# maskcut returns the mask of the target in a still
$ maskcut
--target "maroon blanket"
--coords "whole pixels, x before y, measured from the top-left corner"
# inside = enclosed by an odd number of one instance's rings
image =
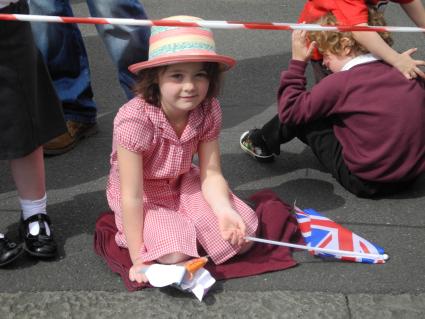
[[[260,243],[256,243],[248,253],[233,258],[221,265],[215,265],[209,262],[205,267],[211,274],[217,280],[256,275],[267,272],[281,270],[291,267],[296,266],[296,261],[292,258],[290,248]],[[290,213],[290,206],[280,200],[278,196],[273,192],[269,190],[264,190],[254,194],[250,198],[256,205],[256,210],[259,220],[259,231],[256,237],[279,241],[301,243],[302,239],[298,230],[296,219]],[[101,214],[97,220],[96,225],[94,241],[94,248],[97,254],[103,258],[112,271],[118,273],[123,280],[126,287],[130,292],[149,286],[129,281],[128,276],[128,272],[132,264],[128,252],[128,250],[117,246],[114,237],[117,230],[115,225],[113,212],[106,212]]]

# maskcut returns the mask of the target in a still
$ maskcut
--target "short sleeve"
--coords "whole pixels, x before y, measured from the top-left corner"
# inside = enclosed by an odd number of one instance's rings
[[[149,148],[152,143],[154,132],[154,127],[147,114],[140,99],[136,98],[131,100],[120,108],[114,120],[113,138],[115,142],[130,151],[137,153],[141,153]]]
[[[221,130],[222,120],[222,113],[220,105],[217,99],[213,98],[209,104],[205,105],[205,110],[204,108],[205,116],[202,131],[200,139],[202,141],[210,141],[214,140],[218,138]]]

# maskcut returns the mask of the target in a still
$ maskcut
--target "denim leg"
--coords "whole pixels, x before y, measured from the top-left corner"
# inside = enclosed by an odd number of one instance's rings
[[[56,90],[62,102],[66,120],[72,120],[84,123],[92,123],[96,122],[96,106],[93,100],[93,94],[90,81],[90,74],[88,60],[82,37],[77,25],[73,24],[47,23],[33,22],[32,27],[35,41],[43,56],[46,62]],[[73,16],[72,9],[68,0],[30,0],[30,13],[33,14],[65,16]]]
[[[130,99],[134,96],[132,89],[134,83],[135,77],[132,73],[128,71],[128,66],[134,63],[146,60],[148,55],[148,44],[150,32],[150,28],[137,26],[115,25],[96,25],[97,30],[105,45],[114,63],[117,67],[119,81],[128,99]],[[94,17],[130,18],[135,19],[147,19],[147,15],[142,4],[137,0],[87,0],[90,14]]]

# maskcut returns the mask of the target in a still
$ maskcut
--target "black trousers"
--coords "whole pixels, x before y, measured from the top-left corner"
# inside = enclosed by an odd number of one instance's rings
[[[363,180],[352,173],[349,169],[344,161],[342,154],[342,147],[335,135],[333,129],[334,122],[331,118],[323,119],[302,125],[296,126],[290,126],[282,124],[277,115],[261,128],[262,133],[268,148],[276,154],[280,154],[280,145],[289,141],[296,137],[311,148],[316,157],[325,168],[344,188],[359,197],[373,197],[393,193],[408,186],[412,182],[388,183],[381,183]]]

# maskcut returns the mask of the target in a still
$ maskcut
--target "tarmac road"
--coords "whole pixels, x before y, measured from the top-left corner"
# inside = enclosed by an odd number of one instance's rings
[[[271,188],[286,202],[297,201],[298,206],[314,208],[366,238],[384,247],[391,258],[385,265],[371,265],[340,262],[327,262],[302,252],[294,253],[299,265],[291,269],[252,277],[219,282],[202,303],[173,289],[150,289],[134,293],[127,293],[119,277],[109,271],[105,264],[93,251],[93,233],[95,220],[100,213],[108,209],[104,191],[109,167],[112,121],[117,110],[126,100],[117,82],[114,68],[93,26],[81,26],[90,60],[95,97],[99,107],[98,121],[101,131],[95,136],[83,141],[76,149],[62,156],[46,159],[49,214],[53,218],[61,257],[51,262],[33,260],[25,256],[12,265],[0,270],[0,318],[136,318],[144,316],[150,318],[185,318],[196,317],[217,318],[425,318],[425,217],[425,178],[421,178],[413,187],[398,195],[376,200],[359,199],[347,192],[322,169],[309,149],[296,140],[284,146],[279,159],[270,165],[259,164],[241,151],[238,144],[240,133],[255,126],[259,127],[274,115],[276,108],[275,96],[280,72],[286,66],[290,56],[290,33],[285,31],[214,30],[219,52],[235,57],[238,62],[237,67],[226,75],[225,86],[221,97],[224,119],[221,141],[224,173],[234,191],[243,198],[263,188]],[[198,16],[212,20],[271,21],[295,22],[304,2],[292,0],[181,0],[177,1],[145,0],[144,5],[151,19],[183,14]],[[20,212],[16,195],[6,161],[0,163],[0,208],[1,214],[0,231],[15,233]],[[418,47],[417,57],[425,59],[424,35],[416,33],[394,34],[395,46],[398,50]],[[397,4],[390,4],[386,12],[388,25],[413,26]],[[88,16],[85,1],[72,1],[76,16]]]

